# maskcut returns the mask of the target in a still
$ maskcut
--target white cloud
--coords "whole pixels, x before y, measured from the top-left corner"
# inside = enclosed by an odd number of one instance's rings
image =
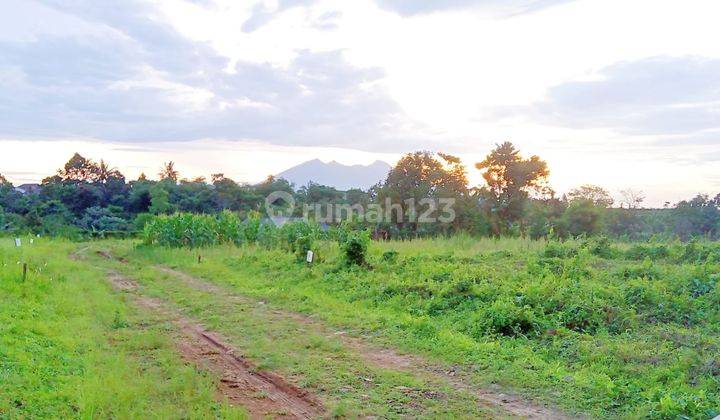
[[[416,149],[440,149],[469,156],[485,153],[495,143],[507,139],[550,160],[558,190],[584,178],[624,187],[629,172],[660,192],[709,188],[713,170],[708,148],[717,145],[719,95],[715,65],[693,67],[688,57],[707,63],[720,63],[720,3],[715,0],[575,0],[444,1],[362,0],[189,1],[183,0],[130,1],[120,10],[89,0],[44,0],[42,4],[29,1],[11,5],[0,18],[0,135],[8,138],[87,137],[116,142],[196,141],[200,139],[259,140],[265,145],[330,146],[396,153]],[[697,166],[691,184],[664,176],[686,170],[690,161]],[[610,175],[602,168],[620,167]]]

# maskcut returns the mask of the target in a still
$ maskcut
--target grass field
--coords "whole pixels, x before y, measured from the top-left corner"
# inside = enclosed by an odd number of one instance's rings
[[[251,371],[271,372],[316,398],[321,416],[440,417],[468,418],[542,414],[610,418],[711,418],[720,413],[720,249],[715,243],[620,244],[599,240],[560,243],[511,239],[456,238],[370,244],[369,267],[346,267],[334,242],[319,242],[314,246],[319,259],[310,266],[286,251],[249,245],[212,247],[192,250],[145,246],[136,241],[105,241],[79,244],[41,239],[18,250],[9,239],[1,240],[0,417],[130,417],[149,412],[152,417],[243,417],[242,404],[223,402],[224,376],[178,350],[180,320],[191,320],[219,335],[251,364]],[[116,290],[107,282],[108,272],[133,282],[132,290]],[[28,261],[31,271],[23,282],[18,261]],[[142,299],[164,303],[164,313]],[[259,392],[254,399],[273,399]]]
[[[122,296],[115,294],[103,279],[105,273],[69,257],[79,246],[67,242],[39,240],[22,248],[14,248],[10,239],[4,239],[0,248],[0,412],[0,418],[143,418],[215,417],[246,418],[243,408],[234,408],[215,399],[216,378],[198,374],[193,368],[184,364],[173,348],[165,326],[150,313],[128,306]],[[23,281],[20,262],[27,262],[30,268],[27,277]]]

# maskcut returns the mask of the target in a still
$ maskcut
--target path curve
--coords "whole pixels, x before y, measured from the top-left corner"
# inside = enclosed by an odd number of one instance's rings
[[[346,334],[342,331],[331,331],[324,324],[313,317],[295,312],[267,308],[268,315],[292,320],[307,326],[311,326],[327,335],[336,335],[346,347],[352,350],[368,363],[382,368],[407,372],[427,374],[440,378],[456,389],[472,393],[486,406],[498,408],[510,415],[524,418],[548,420],[555,419],[570,419],[568,415],[556,409],[538,404],[523,397],[512,393],[480,388],[471,382],[468,375],[458,370],[446,370],[431,363],[419,356],[414,355],[402,354],[393,349],[383,348],[370,344],[364,339]],[[216,294],[245,303],[260,304],[259,300],[240,294],[224,286],[219,285],[166,266],[158,265],[155,268],[181,281],[190,288],[200,291]],[[573,418],[583,418],[583,416],[573,416]]]
[[[279,376],[271,372],[257,370],[255,366],[238,352],[218,333],[206,330],[201,324],[190,318],[182,316],[159,299],[143,295],[137,282],[115,271],[109,271],[107,277],[114,288],[127,293],[137,305],[157,313],[168,319],[177,329],[180,334],[176,341],[179,352],[185,360],[201,368],[208,369],[220,376],[219,393],[231,403],[244,407],[254,419],[263,419],[268,417],[279,418],[314,419],[322,416],[325,410],[317,397],[308,391],[299,388],[289,383]]]

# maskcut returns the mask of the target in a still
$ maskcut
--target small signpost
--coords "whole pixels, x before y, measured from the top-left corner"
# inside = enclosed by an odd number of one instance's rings
[[[308,264],[310,264],[312,263],[314,258],[314,254],[312,250],[308,250],[307,253],[306,260]]]

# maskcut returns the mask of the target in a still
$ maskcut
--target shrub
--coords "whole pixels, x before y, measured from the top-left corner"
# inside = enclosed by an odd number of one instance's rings
[[[311,224],[304,221],[295,221],[284,224],[279,230],[280,236],[282,238],[284,245],[291,253],[295,254],[298,261],[304,261],[309,250],[311,250],[318,233],[318,229],[317,225]]]
[[[397,261],[398,256],[398,252],[394,250],[389,250],[391,251],[387,251],[382,254],[382,260],[387,263],[390,264],[395,264]]]
[[[133,224],[134,229],[138,232],[144,232],[145,226],[155,218],[155,216],[149,213],[140,213],[135,217]]]
[[[613,246],[608,238],[604,236],[600,236],[584,241],[582,247],[588,250],[591,254],[602,258],[611,259],[618,255],[619,251]]]
[[[655,280],[660,278],[662,273],[657,267],[653,265],[649,259],[645,259],[641,264],[635,265],[631,265],[627,266],[620,270],[620,276],[625,279],[639,278],[643,278],[651,280]]]
[[[669,257],[670,253],[666,245],[654,244],[636,244],[629,248],[625,253],[625,258],[633,260],[643,260],[647,258],[652,260],[656,260]]]
[[[649,418],[675,419],[706,418],[713,418],[720,413],[717,406],[713,406],[713,402],[708,400],[705,394],[696,394],[677,392],[665,392],[661,394],[658,390],[658,394],[655,398],[656,400],[647,414]]]
[[[340,243],[344,260],[347,265],[352,265],[363,266],[367,265],[366,258],[367,250],[370,239],[369,233],[366,231],[349,231],[344,236],[344,241]]]
[[[491,334],[497,334],[511,337],[525,335],[538,330],[538,324],[535,315],[530,307],[526,306],[518,306],[513,300],[507,299],[501,299],[495,301],[487,307],[480,309],[473,318],[473,323],[465,329],[476,338],[480,338],[484,335]]]
[[[720,247],[715,244],[700,244],[695,239],[687,243],[680,258],[680,262],[694,263],[713,262],[720,261]]]
[[[554,241],[549,241],[543,251],[542,250],[541,256],[547,258],[566,258],[571,257],[577,255],[578,250],[576,248],[569,245]]]

